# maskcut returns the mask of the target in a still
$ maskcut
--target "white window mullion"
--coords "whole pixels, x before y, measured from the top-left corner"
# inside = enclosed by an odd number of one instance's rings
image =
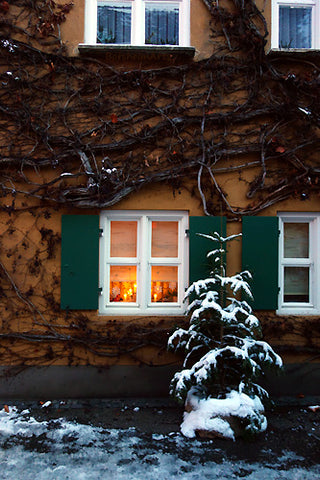
[[[145,41],[145,6],[143,0],[132,0],[132,18],[131,39],[132,45],[144,45]]]
[[[189,46],[190,44],[190,0],[185,0],[180,2],[179,7],[179,45],[184,46]]]
[[[317,256],[316,254],[317,250],[316,245],[320,238],[317,231],[318,229],[318,219],[313,219],[310,223],[310,244],[309,246],[310,250],[309,254],[310,262],[310,280],[309,278],[310,286],[310,300],[316,309],[318,307],[317,290],[317,281],[316,283],[317,277]]]
[[[139,291],[139,297],[142,299],[139,302],[141,308],[145,311],[147,304],[147,292],[150,288],[149,269],[149,243],[148,224],[148,220],[144,215],[140,220],[139,225],[139,229],[140,237],[139,241],[140,261],[139,269],[140,275],[140,281],[138,285]]]
[[[185,296],[185,291],[188,286],[189,257],[187,249],[188,245],[187,237],[188,233],[189,226],[187,217],[183,217],[179,224],[179,259],[180,263],[179,267],[178,288],[178,303],[183,305],[184,294]]]
[[[316,0],[314,7],[312,10],[312,32],[313,48],[316,49],[320,49],[320,0]]]
[[[280,308],[282,307],[284,300],[284,264],[283,260],[284,254],[284,224],[282,219],[280,217],[279,222],[279,227],[280,231],[279,240],[279,281],[278,286],[279,284],[279,291],[278,304]]]
[[[278,49],[279,47],[279,4],[273,0],[272,4],[271,21],[271,48],[274,49]]]
[[[85,34],[84,43],[92,45],[96,44],[97,34],[97,0],[86,0],[85,7]]]

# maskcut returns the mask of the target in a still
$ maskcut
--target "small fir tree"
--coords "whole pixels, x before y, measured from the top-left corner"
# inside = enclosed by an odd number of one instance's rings
[[[170,386],[170,393],[178,402],[187,404],[181,429],[182,433],[192,438],[198,431],[233,439],[238,435],[258,433],[266,429],[263,402],[269,394],[257,383],[258,378],[270,367],[280,369],[282,365],[281,359],[272,349],[269,344],[261,340],[261,331],[260,322],[252,313],[252,309],[246,301],[238,299],[240,295],[253,299],[248,282],[252,276],[247,270],[230,277],[226,276],[226,244],[239,235],[224,238],[215,232],[211,235],[198,234],[215,242],[216,248],[208,253],[207,257],[213,263],[209,278],[195,282],[187,289],[186,298],[190,301],[187,311],[190,321],[188,330],[180,328],[169,337],[168,349],[185,355],[183,370],[175,374]]]

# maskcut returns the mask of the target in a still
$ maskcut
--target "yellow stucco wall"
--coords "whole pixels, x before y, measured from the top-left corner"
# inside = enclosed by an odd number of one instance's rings
[[[59,326],[59,331],[67,335],[72,317],[59,310],[60,292],[60,243],[56,243],[53,256],[46,259],[47,241],[42,229],[51,229],[54,235],[61,235],[61,214],[84,214],[82,209],[59,209],[52,205],[48,206],[37,200],[25,199],[22,194],[14,199],[18,214],[2,213],[0,220],[1,248],[5,253],[3,263],[8,275],[3,274],[3,280],[11,289],[10,297],[5,297],[0,306],[2,332],[7,330],[21,332],[30,331],[34,333],[48,331],[48,313],[45,309],[48,301],[48,293],[52,294],[52,314],[54,318],[54,324]],[[156,184],[145,187],[124,199],[111,209],[117,210],[187,210],[191,216],[203,215],[203,206],[196,192],[196,176],[181,188],[174,190],[170,185]],[[157,364],[166,364],[176,361],[176,357],[165,353],[165,344],[163,349],[144,347],[134,354],[111,357],[98,356],[79,346],[75,348],[75,362],[82,364],[127,364],[143,362]],[[196,48],[196,60],[210,56],[212,49],[210,37],[210,16],[206,6],[202,0],[191,0],[191,45]],[[231,206],[244,207],[249,201],[246,195],[248,183],[253,180],[258,171],[254,168],[246,170],[240,175],[235,161],[229,165],[234,169],[215,175]],[[170,330],[175,322],[175,318],[140,317],[109,317],[94,311],[84,312],[92,329],[104,335],[112,326],[111,322],[115,320],[117,324],[146,326],[151,322],[156,326],[164,321],[163,327]],[[78,44],[84,42],[84,0],[75,0],[74,6],[61,26],[62,36],[71,55],[78,55]],[[69,347],[62,343],[53,345],[54,355],[44,360],[41,356],[41,345],[25,343],[17,347],[17,355],[10,358],[10,362],[19,364],[24,356],[26,364],[37,364],[37,359],[41,358],[42,363],[65,365],[69,360]],[[278,203],[262,211],[261,215],[275,216],[279,211],[294,212],[312,212],[320,210],[320,198],[316,194],[304,201],[297,197]],[[241,271],[241,241],[231,244],[228,254],[228,273]],[[29,170],[24,167],[29,179],[38,183],[51,180],[52,171]],[[227,225],[227,234],[241,233],[241,221],[229,221]],[[264,11],[268,25],[270,24],[271,10],[269,1],[259,0],[259,4]],[[299,344],[303,340],[289,335],[285,339],[286,343]],[[7,347],[1,347],[2,363],[6,363]],[[4,202],[10,207],[13,197],[7,196]],[[238,164],[252,160],[248,158],[238,158]],[[296,357],[291,354],[286,358],[292,362],[296,361]],[[100,213],[96,209],[84,213]],[[211,182],[211,189],[215,191],[215,186]],[[224,169],[228,160],[224,158]],[[275,314],[269,314],[274,318]]]
[[[61,214],[84,214],[78,209],[68,209],[60,210],[44,207],[33,208],[31,203],[25,210],[14,216],[2,215],[0,221],[0,228],[2,235],[2,249],[7,252],[4,264],[14,284],[24,293],[32,288],[32,293],[21,302],[12,291],[12,300],[16,305],[16,315],[3,309],[7,304],[2,302],[1,320],[3,332],[10,325],[10,330],[20,332],[29,331],[34,332],[46,330],[47,312],[43,309],[48,297],[48,292],[52,292],[53,298],[57,305],[53,308],[56,325],[66,325],[62,332],[68,333],[68,314],[59,310],[60,292],[60,243],[57,244],[52,258],[45,260],[46,240],[41,239],[41,228],[50,229],[56,234],[61,234]],[[200,198],[192,193],[193,181],[175,192],[171,186],[160,184],[152,185],[132,194],[112,208],[115,210],[187,210],[191,216],[204,215]],[[176,357],[165,352],[165,344],[163,349],[144,347],[134,354],[111,357],[98,356],[80,346],[73,348],[73,359],[71,364],[90,364],[101,365],[150,363],[155,364],[170,364],[177,361]],[[104,335],[114,327],[113,322],[119,325],[135,325],[148,327],[151,321],[154,329],[158,324],[170,331],[174,324],[185,320],[173,317],[162,318],[143,316],[130,317],[106,316],[94,311],[83,312],[90,324],[90,328]],[[223,174],[218,180],[226,193],[232,205],[244,206],[247,201],[245,194],[247,182],[239,181],[239,177],[232,172]],[[305,201],[298,199],[284,201],[263,211],[261,215],[276,215],[280,211],[292,211],[305,212],[320,211],[320,197],[316,195]],[[241,241],[232,243],[228,252],[228,273],[234,273],[241,270]],[[59,365],[68,364],[70,356],[66,344],[52,344],[53,356],[44,363]],[[24,343],[16,348],[26,358],[25,363],[30,365],[37,364],[37,358],[41,356],[41,345],[32,346]],[[241,221],[229,221],[227,225],[227,234],[241,233]],[[283,341],[297,345],[302,344],[304,340],[288,334]],[[27,303],[29,300],[43,316],[37,315]],[[297,355],[289,354],[286,361],[297,362]],[[23,206],[24,198],[16,199],[16,206]],[[15,359],[10,359],[10,363],[19,363],[20,354],[18,353]],[[274,312],[270,312],[269,318],[278,319]],[[99,213],[96,209],[86,213]],[[304,320],[297,316],[296,322]],[[39,265],[35,262],[35,258],[39,259]],[[1,355],[5,364],[5,355]],[[12,225],[13,231],[8,231]],[[6,201],[10,204],[8,196]]]

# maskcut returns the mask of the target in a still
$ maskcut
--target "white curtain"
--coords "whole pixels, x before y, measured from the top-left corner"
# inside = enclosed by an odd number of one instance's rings
[[[298,8],[286,6],[279,6],[279,48],[311,48],[311,32],[312,12],[312,8],[308,7],[304,8],[300,7]]]
[[[179,8],[177,5],[149,4],[145,4],[145,44],[166,45],[179,45]]]
[[[108,43],[123,44],[131,44],[131,5],[98,5],[98,20],[97,43],[110,44]]]

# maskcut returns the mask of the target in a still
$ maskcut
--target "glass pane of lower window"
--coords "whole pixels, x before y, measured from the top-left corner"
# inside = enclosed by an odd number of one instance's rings
[[[151,301],[155,303],[173,302],[177,302],[178,290],[178,266],[152,266],[151,287]]]
[[[110,302],[136,302],[137,283],[136,272],[136,266],[119,265],[117,266],[110,266]]]
[[[279,48],[311,48],[312,44],[311,38],[312,38],[311,30],[312,26],[312,8],[310,7],[279,6]]]
[[[309,267],[284,267],[284,302],[305,303],[310,303],[309,288]]]
[[[97,23],[97,43],[108,44],[112,43],[119,44],[131,44],[131,3],[109,2],[98,2],[97,16],[98,14]]]
[[[179,45],[179,5],[174,3],[166,4],[152,2],[152,3],[145,3],[145,44],[166,45]]]
[[[151,256],[157,258],[161,257],[166,258],[170,257],[172,258],[178,256],[178,222],[152,221],[152,241]]]
[[[110,255],[110,257],[122,257],[131,258],[137,256],[137,221],[110,221],[111,229]]]
[[[284,258],[309,258],[309,223],[284,223]]]

